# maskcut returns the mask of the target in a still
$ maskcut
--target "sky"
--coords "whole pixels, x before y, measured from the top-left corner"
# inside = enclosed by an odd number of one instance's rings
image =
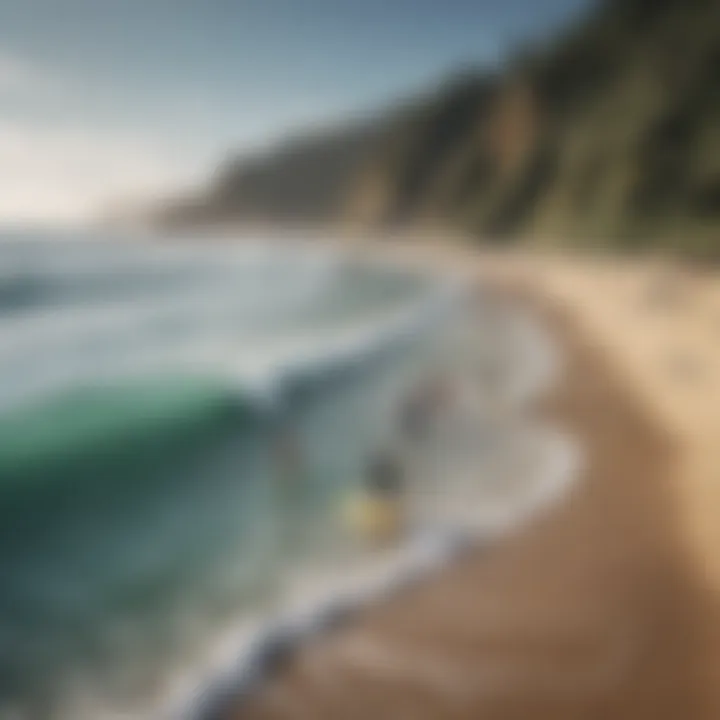
[[[496,62],[521,41],[546,35],[584,10],[590,0],[0,0],[0,221],[61,222],[83,219],[116,202],[154,197],[201,185],[230,150],[239,153],[265,146],[297,129],[325,125],[380,107],[427,86],[453,70],[470,65]]]

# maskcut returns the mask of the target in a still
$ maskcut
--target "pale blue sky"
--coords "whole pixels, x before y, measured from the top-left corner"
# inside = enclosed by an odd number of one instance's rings
[[[543,36],[584,9],[588,0],[0,0],[0,216],[74,215],[113,196],[141,196],[147,192],[201,181],[229,148],[243,149],[266,143],[296,127],[324,123],[375,107],[420,88],[463,64],[493,62],[521,39]]]

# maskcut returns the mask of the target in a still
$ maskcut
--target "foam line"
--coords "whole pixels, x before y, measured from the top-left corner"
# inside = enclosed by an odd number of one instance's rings
[[[486,516],[476,524],[425,530],[417,533],[398,551],[379,562],[359,581],[345,581],[325,592],[325,598],[312,598],[305,602],[305,606],[290,612],[261,629],[251,642],[237,653],[234,665],[209,680],[194,693],[194,699],[164,716],[170,720],[220,720],[241,709],[243,702],[249,699],[308,643],[313,642],[351,621],[362,609],[385,600],[427,579],[468,552],[512,533],[522,524],[551,508],[571,491],[583,462],[581,448],[567,435],[548,428],[542,428],[548,450],[548,462],[541,468],[530,493],[508,513],[498,516],[491,523]],[[556,377],[559,359],[556,351],[538,323],[526,317],[524,340],[533,357],[518,396],[527,401]]]

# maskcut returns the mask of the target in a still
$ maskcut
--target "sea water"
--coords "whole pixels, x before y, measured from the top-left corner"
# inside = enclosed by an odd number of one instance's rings
[[[501,381],[515,378],[519,392],[542,366],[536,354],[508,344],[506,319],[472,317],[469,336],[466,287],[461,283],[336,254],[302,242],[259,237],[239,243],[143,241],[95,236],[5,236],[0,241],[0,719],[155,717],[189,698],[211,679],[214,661],[232,662],[244,638],[309,588],[316,595],[362,573],[368,558],[356,550],[341,519],[347,500],[355,494],[371,457],[397,445],[399,407],[418,382],[437,373],[458,373],[458,357],[505,345],[499,376],[459,390],[472,409],[415,457],[411,469],[417,522],[480,521],[488,528],[514,523],[518,510],[536,499],[538,459],[517,451],[518,431],[488,421],[488,399]],[[301,458],[290,484],[278,464],[277,445],[290,432]],[[514,361],[533,356],[529,366]]]
[[[282,603],[285,578],[327,562],[340,544],[338,516],[351,488],[359,482],[368,458],[389,442],[397,404],[421,366],[433,358],[431,338],[447,321],[452,292],[437,280],[342,259],[307,246],[261,239],[239,245],[203,243],[142,243],[113,239],[14,235],[0,240],[0,718],[141,716],[141,708],[157,707],[179,667],[186,671],[210,641],[241,618],[260,615]],[[288,503],[279,492],[273,449],[279,435],[294,432],[303,460]]]

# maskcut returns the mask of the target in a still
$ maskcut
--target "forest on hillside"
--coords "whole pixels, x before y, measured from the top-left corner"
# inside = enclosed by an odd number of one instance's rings
[[[397,227],[425,223],[441,224],[494,243],[525,237],[541,243],[602,244],[634,249],[657,245],[705,255],[720,253],[720,3],[715,0],[604,0],[573,27],[539,47],[519,49],[499,69],[460,73],[438,87],[355,124],[288,140],[268,153],[231,159],[216,172],[211,186],[200,196],[173,201],[161,210],[162,221],[172,225],[226,222],[344,223],[363,226]]]

